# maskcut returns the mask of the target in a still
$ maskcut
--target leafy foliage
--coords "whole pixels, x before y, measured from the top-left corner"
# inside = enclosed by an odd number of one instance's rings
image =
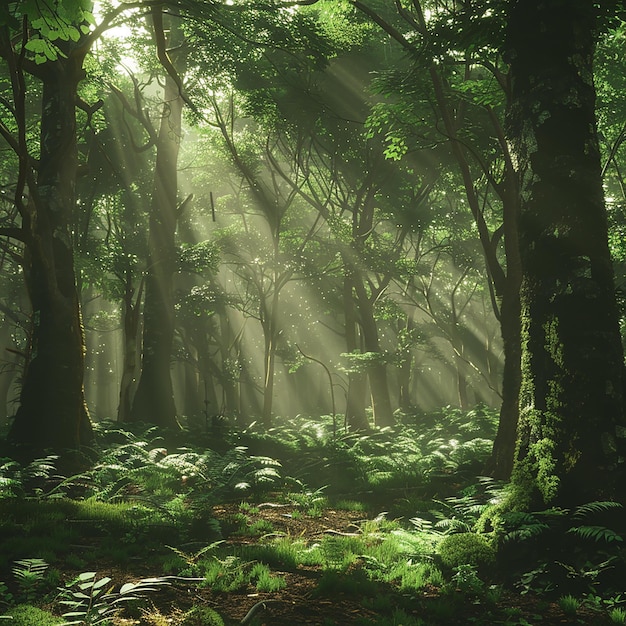
[[[11,3],[0,14],[4,24],[8,24],[15,29],[19,29],[20,18],[25,17],[28,21],[33,33],[24,46],[25,50],[33,53],[35,63],[41,64],[47,61],[54,61],[60,56],[66,56],[63,43],[78,42],[82,37],[90,32],[90,27],[95,24],[91,3],[85,0],[59,0],[53,3],[41,3],[34,0],[23,0],[19,2]]]
[[[111,618],[121,610],[121,604],[143,598],[148,593],[156,591],[161,587],[168,584],[165,580],[157,578],[144,579],[136,583],[126,583],[116,592],[110,584],[112,579],[106,576],[98,579],[96,572],[83,572],[65,587],[60,589],[63,598],[60,603],[72,609],[62,615],[68,620],[67,625],[78,624],[92,626],[109,623]]]
[[[15,561],[12,570],[19,592],[19,597],[25,602],[32,603],[36,598],[43,586],[45,574],[49,564],[41,558],[32,558],[30,559],[21,559]]]
[[[503,515],[500,529],[502,543],[498,558],[507,566],[507,574],[518,578],[516,582],[523,590],[540,589],[545,592],[560,588],[571,589],[575,592],[592,592],[601,581],[610,589],[612,584],[621,577],[624,566],[621,547],[623,540],[622,531],[610,527],[615,523],[619,524],[623,508],[621,504],[613,501],[597,501],[581,505],[572,510],[556,508],[531,513],[511,512]],[[606,521],[606,525],[589,523],[595,520]]]

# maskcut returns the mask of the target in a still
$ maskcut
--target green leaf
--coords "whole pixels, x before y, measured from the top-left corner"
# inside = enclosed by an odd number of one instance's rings
[[[98,589],[106,585],[111,582],[112,579],[109,577],[103,577],[103,578],[97,581],[93,584],[93,590]]]
[[[80,40],[81,32],[76,27],[72,26],[68,26],[67,30],[65,31],[69,37],[73,42],[77,42]]]
[[[83,17],[86,22],[93,26],[96,26],[96,22],[95,18],[92,13],[88,11],[84,11],[83,13]]]
[[[44,49],[46,48],[47,44],[44,40],[40,39],[30,39],[25,45],[26,49],[36,53],[36,54],[43,53]]]

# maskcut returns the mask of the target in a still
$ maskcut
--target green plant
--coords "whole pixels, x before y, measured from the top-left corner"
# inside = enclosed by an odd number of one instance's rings
[[[626,610],[618,607],[610,610],[609,613],[609,618],[612,624],[626,624]]]
[[[374,581],[369,580],[366,575],[362,570],[355,569],[348,573],[335,570],[325,570],[318,581],[317,587],[315,593],[321,595],[335,595],[344,593],[349,596],[364,597],[374,597],[380,593],[380,586]]]
[[[0,581],[0,605],[5,606],[10,606],[14,604],[14,597],[7,586],[4,582]]]
[[[45,574],[49,564],[41,558],[29,558],[15,561],[12,570],[18,589],[20,599],[27,603],[34,602],[42,587],[45,579]]]
[[[227,555],[220,559],[216,557],[210,559],[204,560],[199,563],[199,570],[204,579],[203,585],[210,587],[213,591],[230,592],[244,588],[250,581],[249,573],[252,564],[241,559],[233,555]]]
[[[184,614],[180,623],[180,626],[224,626],[224,622],[220,615],[214,610],[208,607],[195,606]]]
[[[485,585],[478,575],[476,566],[468,564],[462,564],[454,568],[454,572],[451,578],[451,583],[455,589],[469,596],[478,597],[484,594],[485,590]]]
[[[519,589],[521,595],[525,595],[532,591],[542,594],[546,594],[552,592],[555,588],[554,582],[550,580],[548,565],[546,562],[540,564],[535,568],[523,573],[516,582],[515,586]]]
[[[465,532],[445,536],[438,545],[437,552],[442,565],[447,568],[452,569],[456,568],[462,565],[470,565],[475,567],[479,572],[488,570],[495,563],[496,551],[486,539],[482,536],[474,533]]]
[[[16,461],[6,458],[0,459],[0,498],[31,497],[40,498],[58,494],[58,489],[54,488],[46,493],[46,489],[52,474],[55,470],[55,464],[59,457],[52,455],[36,459],[24,466]]]
[[[324,567],[330,570],[345,571],[356,560],[357,556],[364,552],[364,546],[358,537],[347,537],[330,535],[324,537],[319,547],[323,557]]]
[[[427,586],[442,587],[444,584],[444,578],[440,570],[430,563],[413,563],[405,561],[401,561],[393,567],[386,578],[389,580],[395,580],[400,579],[400,588],[403,592],[410,591],[412,592],[421,590]]]
[[[311,517],[320,516],[322,509],[328,505],[328,500],[323,493],[327,486],[323,486],[315,490],[310,489],[300,480],[292,479],[301,487],[301,492],[291,492],[287,494],[287,500]]]
[[[252,536],[259,536],[270,533],[274,531],[274,526],[270,521],[263,519],[258,519],[247,525],[246,529],[242,532],[237,534]]]
[[[568,616],[572,616],[576,615],[580,607],[581,603],[577,598],[572,595],[567,595],[559,597],[558,603],[563,612]]]
[[[181,560],[187,565],[189,571],[193,571],[199,560],[207,554],[214,551],[218,546],[224,543],[223,539],[207,545],[194,553],[186,553],[173,546],[165,546],[170,550]]]
[[[355,511],[364,512],[366,511],[366,507],[364,503],[360,501],[354,500],[350,500],[340,499],[335,502],[334,505],[337,509],[349,511]]]
[[[286,587],[286,582],[283,577],[272,575],[269,567],[262,563],[257,563],[253,565],[250,574],[251,580],[256,580],[256,589],[260,592],[274,592]]]
[[[118,592],[114,592],[110,577],[96,578],[95,572],[85,572],[80,574],[64,588],[60,588],[62,598],[59,603],[73,610],[64,613],[63,617],[67,619],[66,626],[74,624],[84,626],[94,626],[108,623],[110,619],[121,611],[123,603],[133,600],[138,600],[144,597],[146,593],[155,591],[161,586],[169,584],[162,579],[154,578],[144,579],[136,583],[125,583]]]
[[[239,508],[243,513],[252,514],[257,514],[261,511],[258,507],[251,504],[247,502],[241,502],[239,506]]]

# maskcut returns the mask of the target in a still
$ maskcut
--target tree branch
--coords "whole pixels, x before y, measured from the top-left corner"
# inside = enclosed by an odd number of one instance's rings
[[[173,65],[166,48],[166,42],[163,23],[163,17],[162,4],[154,5],[152,13],[154,31],[157,50],[157,57],[169,75],[175,83],[181,98],[196,114],[201,115],[195,104],[190,100],[185,91],[181,78]]]

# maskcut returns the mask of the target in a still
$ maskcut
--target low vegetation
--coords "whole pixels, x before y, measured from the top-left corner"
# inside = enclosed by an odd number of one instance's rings
[[[361,433],[334,433],[331,419],[290,421],[269,432],[225,429],[220,435],[188,430],[173,434],[154,429],[126,431],[111,423],[99,426],[96,446],[83,461],[83,468],[72,475],[60,475],[53,455],[24,465],[6,456],[0,464],[0,532],[3,538],[0,560],[0,618],[15,626],[102,625],[194,626],[244,624],[493,624],[626,623],[625,566],[621,507],[613,502],[593,502],[570,511],[559,509],[522,513],[503,507],[508,487],[479,475],[489,455],[497,415],[480,406],[469,413],[447,408],[435,415],[399,415],[397,427]]]

